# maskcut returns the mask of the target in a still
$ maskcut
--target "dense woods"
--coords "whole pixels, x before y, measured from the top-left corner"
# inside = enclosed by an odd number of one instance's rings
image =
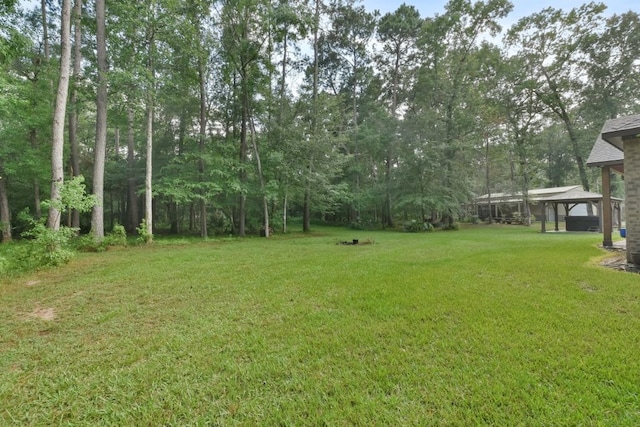
[[[450,1],[440,15],[421,16],[416,8],[405,4],[385,15],[348,0],[143,0],[128,2],[41,1],[33,10],[18,2],[3,0],[0,4],[0,217],[3,243],[17,237],[30,226],[21,213],[27,211],[32,218],[49,218],[48,227],[75,226],[98,241],[118,223],[150,240],[154,233],[189,233],[202,236],[282,233],[292,226],[309,231],[314,220],[360,227],[391,227],[409,220],[452,223],[469,215],[464,208],[475,195],[500,191],[525,191],[535,187],[582,184],[585,189],[598,190],[598,173],[585,167],[587,155],[605,119],[640,112],[640,17],[635,11],[612,16],[601,3],[589,3],[572,10],[545,9],[503,28],[513,6],[508,0]],[[74,191],[62,191],[72,177],[83,177],[88,192],[94,195],[93,212],[73,204]]]

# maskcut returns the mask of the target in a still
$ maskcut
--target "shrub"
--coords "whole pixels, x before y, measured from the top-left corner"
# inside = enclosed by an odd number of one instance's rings
[[[153,235],[147,231],[146,219],[143,219],[139,227],[135,228],[138,234],[137,241],[140,243],[149,243],[152,239]]]
[[[415,220],[411,220],[409,221],[405,221],[403,224],[403,231],[408,232],[418,232],[422,230],[422,224]]]
[[[67,263],[72,257],[74,253],[71,247],[71,241],[76,235],[78,229],[66,227],[62,227],[58,230],[53,230],[45,226],[44,222],[33,220],[33,228],[23,233],[23,236],[32,238],[18,256],[21,267],[25,270],[57,266]]]
[[[106,235],[104,242],[106,246],[127,246],[127,235],[124,226],[119,224],[115,224],[111,232]]]
[[[0,275],[5,275],[8,273],[9,269],[9,261],[4,257],[0,256]]]
[[[445,224],[442,229],[445,230],[451,231],[455,231],[459,230],[459,224],[455,222],[450,224]]]

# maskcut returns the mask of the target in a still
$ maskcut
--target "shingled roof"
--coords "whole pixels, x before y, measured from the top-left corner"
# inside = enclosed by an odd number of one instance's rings
[[[608,120],[607,119],[601,131],[602,140],[603,139],[623,151],[623,140],[627,137],[638,137],[640,134],[640,115],[631,115]]]
[[[589,156],[587,160],[587,166],[600,167],[605,166],[622,165],[624,161],[624,152],[607,142],[600,136],[598,136]]]

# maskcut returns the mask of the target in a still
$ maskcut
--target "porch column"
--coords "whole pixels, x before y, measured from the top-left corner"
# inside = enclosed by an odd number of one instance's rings
[[[541,228],[541,232],[544,233],[546,232],[546,203],[544,202],[542,202],[542,215]]]
[[[613,246],[612,237],[612,219],[611,196],[611,171],[609,166],[602,166],[602,181],[603,197],[601,205],[602,206],[601,221],[602,221],[603,243],[604,248]]]
[[[558,232],[559,230],[559,213],[558,204],[557,202],[553,202],[552,205],[554,210],[555,220],[555,231]]]
[[[625,185],[626,213],[625,212],[626,222],[627,262],[635,264],[640,264],[640,215],[637,214],[640,210],[640,176],[640,138],[624,139],[624,163],[625,177],[624,181]]]

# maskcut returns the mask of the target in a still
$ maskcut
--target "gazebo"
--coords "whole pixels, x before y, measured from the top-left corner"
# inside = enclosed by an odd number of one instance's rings
[[[488,216],[488,209],[491,209],[491,216],[500,219],[502,210],[509,211],[509,207],[523,216],[531,214],[541,221],[541,231],[546,233],[546,222],[552,216],[555,223],[555,230],[559,231],[560,216],[564,216],[567,231],[597,231],[602,230],[603,216],[572,215],[572,211],[579,205],[593,205],[599,214],[603,211],[602,204],[604,195],[586,191],[579,185],[572,186],[532,189],[527,192],[527,199],[529,203],[530,213],[523,213],[524,197],[522,192],[485,194],[474,199],[479,217]],[[619,199],[614,199],[615,207],[619,213]],[[508,214],[507,222],[511,222],[512,214]],[[548,208],[554,210],[548,214]]]

